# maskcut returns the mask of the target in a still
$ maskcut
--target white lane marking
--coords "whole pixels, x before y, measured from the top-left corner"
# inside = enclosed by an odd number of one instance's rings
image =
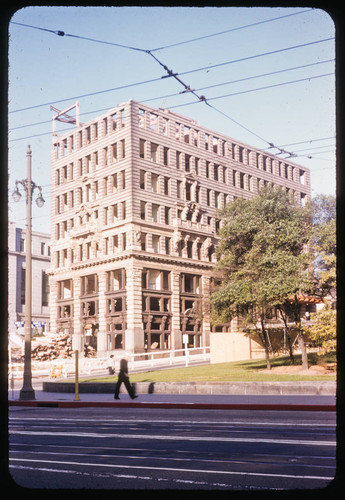
[[[204,470],[200,469],[192,469],[174,468],[164,467],[142,466],[128,465],[106,464],[92,463],[84,462],[62,461],[31,459],[24,459],[26,458],[19,459],[11,458],[10,461],[19,462],[24,462],[52,464],[57,464],[73,466],[83,466],[98,467],[124,469],[132,469],[164,471],[174,472],[195,473],[207,474],[251,476],[287,478],[295,479],[326,480],[333,480],[335,477],[319,476],[294,475],[284,474],[256,473],[252,472],[226,471]]]
[[[144,439],[159,440],[186,441],[200,441],[213,442],[217,441],[221,442],[262,443],[287,444],[304,445],[329,446],[336,446],[336,442],[332,441],[322,441],[290,439],[249,438],[221,437],[196,436],[160,435],[135,434],[105,433],[100,434],[83,432],[63,432],[59,431],[49,432],[44,430],[40,431],[15,430],[10,431],[10,435],[27,435],[77,437],[100,438]]]
[[[98,458],[110,458],[134,460],[151,460],[179,462],[192,462],[226,464],[261,464],[268,465],[268,464],[281,466],[281,463],[274,463],[267,461],[271,455],[267,456],[267,460],[262,461],[233,459],[201,458],[169,457],[171,456],[166,457],[151,455],[137,455],[103,454],[70,452],[64,451],[65,452],[49,451],[25,451],[25,455],[38,455],[57,456],[61,455],[65,457],[69,456],[78,457],[95,456]],[[285,467],[303,466],[305,468],[311,468],[334,469],[335,465],[323,465],[315,464],[297,463],[297,458],[292,462],[290,461],[285,463]],[[23,452],[20,450],[12,450],[11,454],[19,454]],[[331,459],[335,459],[335,457],[331,457]],[[313,455],[311,458],[315,458]]]
[[[161,482],[169,482],[167,481],[178,483],[188,482],[189,484],[198,485],[205,485],[213,487],[223,487],[228,489],[235,486],[229,483],[225,483],[200,481],[186,481],[175,478],[170,478],[142,476],[130,474],[101,473],[91,472],[92,473],[86,472],[74,471],[62,469],[44,468],[38,468],[27,466],[14,465],[10,465],[10,469],[24,470],[59,473],[72,474],[83,476],[90,476],[100,478],[118,478],[123,479],[146,480]],[[248,489],[259,490],[263,489],[267,490],[267,488],[265,487],[246,485],[241,485],[241,489]],[[280,488],[272,488],[275,490]]]
[[[286,458],[295,460],[299,459],[300,460],[308,458],[318,459],[332,461],[336,460],[336,456],[316,455],[309,456],[298,454],[300,455],[292,454],[274,454],[271,452],[267,455],[258,453],[250,454],[249,457],[258,457],[271,458],[272,460],[277,457],[280,458]],[[89,446],[84,445],[48,444],[48,445],[35,443],[35,448],[43,448],[43,451],[24,451],[26,454],[31,453],[49,453],[45,451],[47,447],[56,449],[63,448],[65,451],[65,455],[78,455],[78,453],[68,452],[66,451],[67,449],[78,450],[90,450]],[[92,446],[93,454],[97,453],[97,450],[105,451],[110,450],[113,452],[118,451],[137,452],[152,451],[152,448],[138,447],[140,448],[130,447],[117,447],[113,446],[109,447],[99,446]],[[15,447],[22,448],[32,448],[33,444],[21,443],[14,443],[16,442],[10,444],[10,452],[15,453],[19,453],[23,450],[15,450]],[[185,456],[192,453],[191,451],[181,450],[174,448],[175,453],[181,453]],[[141,458],[159,458],[163,459],[163,457],[152,457],[152,455],[137,455]],[[195,457],[191,458],[175,457],[176,460],[195,460]],[[215,461],[219,459],[210,458],[200,459],[206,461],[210,460]],[[171,451],[168,449],[159,449],[162,451],[167,452]],[[54,455],[54,453],[59,454],[59,452],[54,452],[48,452]],[[83,457],[84,456],[91,453],[82,453]],[[326,467],[335,468],[332,465]],[[221,460],[227,462],[230,460],[224,460]],[[172,457],[168,457],[169,460]]]
[[[155,420],[149,419],[135,419],[126,421],[131,424],[136,423],[167,423],[193,425],[197,424],[202,425],[222,425],[229,426],[233,425],[264,426],[280,426],[285,427],[288,425],[292,425],[290,422],[265,422],[229,421],[210,421],[188,420],[171,420],[159,419]],[[336,423],[305,423],[293,422],[294,427],[307,427],[312,429],[314,427],[331,427],[335,428]],[[10,421],[15,420],[22,422],[25,421],[52,421],[56,422],[56,418],[16,417],[10,417]],[[95,419],[74,418],[58,418],[59,422],[92,422],[94,425]],[[115,423],[119,422],[123,423],[123,419],[110,418],[112,419],[107,419],[97,420],[97,422],[104,423]]]

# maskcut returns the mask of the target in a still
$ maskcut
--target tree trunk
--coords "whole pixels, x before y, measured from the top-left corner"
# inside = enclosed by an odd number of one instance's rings
[[[294,365],[295,362],[293,352],[292,346],[291,337],[289,334],[289,331],[287,323],[287,315],[285,315],[280,307],[278,307],[281,317],[284,323],[284,325],[285,333],[288,345],[290,361]]]
[[[293,353],[293,349],[292,344],[291,337],[288,333],[288,330],[286,333],[288,343],[289,353],[290,359],[292,364],[294,365],[295,363],[295,359]]]
[[[269,352],[269,342],[268,333],[266,330],[263,318],[261,318],[261,322],[262,336],[265,352],[266,363],[268,371],[269,370],[271,370],[271,366]]]
[[[308,367],[308,361],[305,343],[301,329],[301,325],[300,312],[297,296],[296,294],[295,296],[294,305],[295,323],[297,328],[298,334],[297,333],[298,344],[301,351],[302,359],[302,369],[307,371]]]
[[[301,331],[299,331],[298,336],[298,343],[301,351],[302,357],[302,368],[303,370],[307,370],[308,368],[308,360],[306,348],[303,336]]]

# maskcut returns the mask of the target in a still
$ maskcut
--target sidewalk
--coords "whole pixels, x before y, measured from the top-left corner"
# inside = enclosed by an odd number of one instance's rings
[[[12,399],[12,390],[9,391],[9,406],[48,407],[71,408],[93,407],[97,408],[108,407],[120,408],[122,407],[143,408],[192,409],[237,410],[307,411],[336,411],[336,396],[305,395],[301,396],[295,395],[287,396],[281,395],[277,396],[263,395],[215,395],[197,394],[193,395],[181,394],[139,394],[137,399],[131,400],[127,393],[121,393],[118,401],[113,399],[113,394],[97,393],[87,393],[79,394],[79,401],[75,401],[75,393],[48,393],[35,388],[35,401],[25,401],[19,400],[19,390],[14,390]]]

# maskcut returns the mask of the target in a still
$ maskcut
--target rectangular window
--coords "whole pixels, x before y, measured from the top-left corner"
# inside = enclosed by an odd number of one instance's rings
[[[219,192],[215,192],[215,204],[216,208],[220,208],[220,194]]]
[[[162,133],[163,135],[167,135],[167,127],[168,123],[166,118],[162,118]]]
[[[118,235],[115,235],[112,237],[113,247],[114,252],[117,252],[118,250],[119,244],[118,239]]]
[[[176,168],[179,169],[181,168],[181,153],[178,151],[176,151]]]
[[[119,111],[120,115],[120,123],[121,127],[124,127],[125,125],[125,111],[126,110],[122,109]]]
[[[91,201],[91,185],[89,184],[88,183],[85,187],[85,198],[87,202]]]
[[[118,270],[114,270],[107,272],[107,291],[116,291],[121,290],[125,288],[125,269],[116,269]]]
[[[219,165],[215,164],[214,165],[214,180],[218,181],[219,179]]]
[[[138,123],[140,128],[144,128],[145,126],[145,110],[139,108]]]
[[[118,155],[117,148],[117,143],[115,143],[111,145],[112,162],[116,162],[117,160]]]
[[[176,140],[180,140],[180,123],[177,123],[176,121],[175,128],[175,136]]]
[[[150,152],[151,156],[151,161],[156,162],[158,162],[158,144],[152,143],[151,144],[151,148]]]
[[[68,299],[73,297],[73,281],[72,279],[69,279],[58,282],[58,299]]]
[[[114,113],[110,116],[112,125],[112,130],[115,131],[117,127],[117,112]]]
[[[156,235],[152,235],[152,242],[153,252],[156,253],[160,253],[160,236]]]
[[[184,135],[184,141],[185,143],[189,143],[190,141],[190,128],[188,126],[184,126],[184,131],[183,129]]]
[[[126,187],[126,181],[125,170],[123,170],[119,173],[121,177],[122,189],[125,189]]]
[[[96,274],[86,276],[82,277],[82,287],[81,291],[82,295],[89,295],[94,294],[98,292],[98,278]]]
[[[157,193],[159,192],[159,176],[156,174],[152,173],[151,176],[151,186],[152,192]]]
[[[169,225],[170,223],[170,209],[169,207],[165,207],[165,215],[164,213],[165,219],[165,224]]]
[[[152,204],[152,221],[155,222],[159,222],[159,205],[155,204]]]
[[[145,172],[144,170],[140,170],[140,187],[141,189],[145,189]]]
[[[166,166],[168,166],[168,153],[169,149],[166,147],[164,147],[163,150],[163,164]]]
[[[146,141],[144,139],[140,139],[139,144],[139,154],[140,158],[145,158],[145,145]]]
[[[182,292],[188,293],[192,293],[197,294],[201,293],[201,281],[200,276],[196,275],[188,274],[181,274],[182,283]]]
[[[195,171],[196,175],[199,175],[199,164],[200,160],[199,158],[195,158]]]
[[[185,171],[190,172],[190,164],[191,156],[187,154],[185,154]]]
[[[108,129],[108,127],[107,118],[104,118],[103,121],[103,129],[104,135],[107,135]]]
[[[45,271],[42,271],[42,306],[48,306],[49,304],[49,278]]]
[[[157,130],[157,128],[158,116],[155,114],[151,112],[150,115],[150,123],[149,128],[152,130]]]
[[[112,216],[113,214],[112,222],[116,222],[118,218],[118,206],[119,205],[115,204],[113,205],[112,206]]]
[[[125,139],[122,139],[120,142],[120,159],[124,159],[126,157],[125,144]]]
[[[303,185],[306,183],[305,180],[305,171],[301,170],[299,170],[299,183]]]
[[[141,232],[140,241],[141,239],[141,250],[145,251],[146,249],[146,235],[147,237],[146,233]]]
[[[167,177],[164,177],[164,193],[165,195],[169,195],[169,180],[171,180]]]
[[[187,201],[191,201],[191,190],[192,184],[190,182],[186,182],[186,199]]]
[[[243,189],[244,189],[244,173],[241,172],[240,175],[240,188]]]
[[[141,201],[140,204],[140,216],[142,220],[145,220],[146,218],[146,203],[145,201]]]
[[[165,247],[166,255],[170,255],[171,251],[171,238],[169,237],[165,237]]]

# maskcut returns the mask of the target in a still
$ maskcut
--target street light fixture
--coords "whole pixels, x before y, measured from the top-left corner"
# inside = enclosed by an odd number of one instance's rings
[[[12,196],[15,202],[18,202],[22,196],[18,188],[18,184],[21,184],[25,192],[26,198],[26,271],[25,276],[26,280],[25,293],[25,316],[24,359],[23,388],[21,389],[19,399],[24,400],[28,400],[35,399],[35,393],[32,387],[31,352],[31,333],[32,311],[32,251],[31,247],[32,243],[31,232],[32,216],[31,212],[32,208],[32,195],[35,189],[40,190],[35,204],[40,208],[44,205],[44,200],[42,196],[42,189],[31,180],[31,158],[32,154],[30,146],[28,146],[27,155],[27,179],[15,182],[16,186]]]
[[[12,194],[13,200],[16,202],[18,202],[20,199],[22,195],[21,194],[18,189],[17,185],[16,184],[16,188],[15,190]]]

